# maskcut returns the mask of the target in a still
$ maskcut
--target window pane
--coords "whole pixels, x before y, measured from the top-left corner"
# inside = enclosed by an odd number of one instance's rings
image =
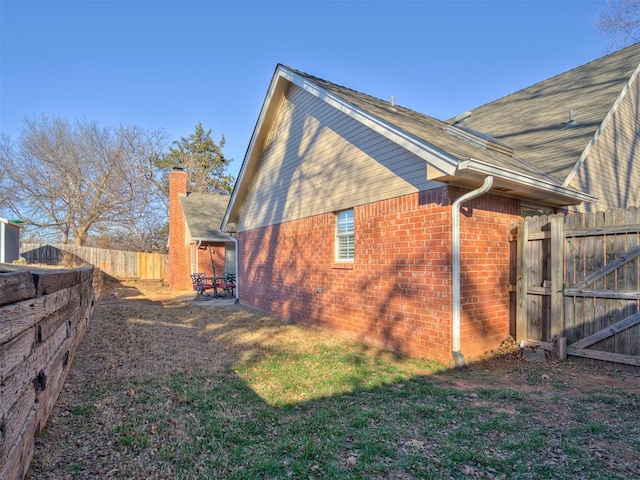
[[[349,261],[354,259],[354,214],[353,210],[345,210],[337,213],[336,222],[336,259],[339,261]]]
[[[354,257],[354,237],[351,235],[347,236],[343,236],[339,237],[338,242],[339,245],[338,258],[342,260],[353,259]]]
[[[338,224],[337,222],[338,228],[337,234],[352,233],[354,228],[353,210],[346,211],[340,212],[338,214]]]

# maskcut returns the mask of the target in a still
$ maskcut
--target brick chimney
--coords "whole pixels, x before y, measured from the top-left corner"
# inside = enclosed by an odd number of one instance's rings
[[[169,283],[170,287],[176,290],[182,290],[191,289],[192,285],[190,277],[190,248],[186,243],[186,223],[179,197],[187,194],[187,186],[188,176],[187,172],[180,168],[175,167],[169,174]]]

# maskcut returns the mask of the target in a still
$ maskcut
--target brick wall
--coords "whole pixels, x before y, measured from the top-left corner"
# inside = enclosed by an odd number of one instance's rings
[[[225,268],[225,243],[213,243],[203,242],[199,248],[195,242],[191,246],[191,255],[195,262],[197,249],[197,267],[195,271],[205,273],[208,275],[213,275],[215,270],[215,275],[222,275]]]
[[[225,250],[225,243],[202,242],[200,246],[195,242],[186,243],[188,232],[185,218],[180,201],[180,196],[187,193],[188,173],[182,170],[175,169],[169,174],[169,271],[168,275],[170,287],[176,290],[192,290],[192,283],[191,276],[193,263],[194,272],[200,272],[213,275],[215,266],[215,273],[220,275],[224,272]]]
[[[355,261],[352,265],[335,264],[334,259],[334,215],[330,213],[245,232],[239,234],[239,264],[243,303],[293,321],[311,324],[338,331],[354,339],[413,355],[448,361],[451,356],[451,202],[464,191],[444,188],[399,197],[354,208],[355,230]],[[500,343],[509,333],[509,302],[508,291],[509,251],[508,234],[513,219],[517,213],[517,201],[487,196],[469,202],[473,208],[471,217],[462,216],[462,350],[466,357],[478,355]]]
[[[510,245],[508,241],[508,235],[519,217],[519,203],[514,200],[488,195],[477,198],[465,206],[461,215],[461,259],[462,263],[461,278],[461,349],[465,356],[472,357],[480,355],[497,345],[509,335],[509,297]],[[467,192],[459,189],[451,189],[452,201]],[[471,216],[465,215],[469,210],[467,205],[471,205]]]
[[[188,175],[186,171],[175,169],[170,172],[169,181],[169,272],[168,274],[170,287],[176,290],[186,290],[192,288],[190,276],[191,271],[190,262],[190,246],[185,243],[186,239],[186,224],[184,215],[180,203],[179,196],[186,194]]]

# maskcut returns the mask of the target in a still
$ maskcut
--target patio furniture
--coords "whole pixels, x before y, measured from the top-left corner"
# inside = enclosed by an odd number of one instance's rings
[[[216,292],[217,296],[234,296],[234,292],[236,287],[236,278],[235,274],[227,273],[221,277],[216,277],[215,283],[216,285]]]
[[[216,286],[212,280],[203,273],[195,273],[191,275],[193,286],[193,288],[196,292],[196,296],[193,300],[206,300],[212,296],[207,291],[212,289],[216,292]]]

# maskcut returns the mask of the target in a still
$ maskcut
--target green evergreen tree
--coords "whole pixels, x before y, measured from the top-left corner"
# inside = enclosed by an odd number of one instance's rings
[[[224,155],[222,149],[225,143],[224,134],[221,138],[219,144],[215,143],[211,137],[211,129],[205,131],[200,121],[195,128],[195,132],[172,143],[168,153],[162,158],[156,160],[156,165],[160,168],[166,170],[179,166],[188,172],[190,181],[190,191],[204,193],[228,193],[232,191],[235,180],[233,176],[226,174],[226,170],[230,162]]]

